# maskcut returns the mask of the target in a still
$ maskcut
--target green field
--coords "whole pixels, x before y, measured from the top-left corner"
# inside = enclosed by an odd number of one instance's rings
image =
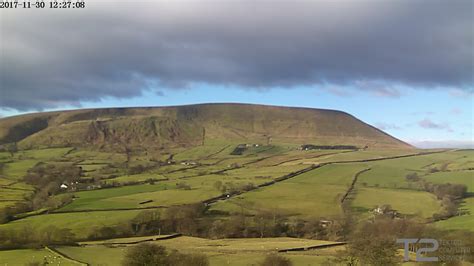
[[[250,265],[262,261],[265,255],[271,252],[275,252],[281,249],[316,246],[323,244],[328,244],[333,242],[314,240],[308,240],[289,238],[228,239],[213,240],[191,237],[179,237],[175,239],[154,241],[154,243],[161,245],[171,250],[176,249],[186,253],[198,253],[208,255],[211,265],[241,265]],[[71,247],[63,247],[58,250],[75,259],[95,265],[119,265],[127,248],[123,246],[110,246],[93,245],[95,246]],[[329,254],[335,254],[331,251],[339,249],[337,248],[330,248],[325,250],[326,256],[320,252],[310,251],[296,254],[290,253],[286,256],[296,263],[302,262],[315,263],[320,263],[326,260]]]
[[[317,219],[336,220],[349,212],[360,221],[373,218],[371,210],[377,206],[388,204],[403,217],[414,217],[423,223],[441,210],[441,202],[431,193],[421,190],[419,183],[407,181],[406,174],[415,173],[426,182],[439,183],[465,184],[470,193],[474,192],[473,173],[469,168],[474,160],[474,151],[445,151],[441,153],[368,162],[362,160],[395,156],[420,152],[416,150],[364,150],[358,151],[336,150],[299,150],[297,145],[281,144],[252,146],[241,155],[229,155],[239,143],[220,141],[210,141],[205,145],[188,149],[181,147],[155,153],[133,153],[127,164],[125,153],[66,148],[41,149],[20,151],[12,157],[7,153],[0,153],[0,159],[6,163],[0,178],[0,209],[12,206],[19,201],[27,202],[36,189],[23,181],[24,174],[38,163],[65,164],[82,167],[84,173],[80,180],[87,180],[89,187],[81,191],[66,190],[53,197],[57,198],[67,195],[73,196],[72,202],[44,214],[37,210],[30,212],[37,215],[0,224],[0,230],[22,232],[32,229],[40,231],[50,225],[65,229],[71,229],[77,241],[86,241],[92,232],[100,228],[122,226],[128,223],[147,207],[165,207],[195,203],[228,193],[231,187],[240,193],[210,204],[205,215],[206,219],[225,220],[235,215],[245,215],[250,219],[256,214],[271,214],[282,218],[288,224],[301,220],[308,221]],[[175,239],[154,241],[171,249],[179,249],[185,252],[207,254],[212,265],[256,265],[269,253],[283,248],[308,246],[326,242],[319,240],[289,238],[243,239],[220,239],[214,240],[192,237],[180,237]],[[151,237],[137,235],[131,238],[109,239],[90,242],[84,247],[60,246],[60,251],[75,259],[95,265],[120,265],[126,246],[102,246],[117,241],[145,240]],[[460,207],[463,215],[436,222],[435,227],[450,230],[473,230],[474,201],[472,197],[464,199]],[[284,253],[297,265],[320,265],[336,255],[335,248],[326,250]],[[30,260],[50,255],[48,250],[26,250],[0,251],[0,264],[14,265],[12,261],[16,256],[22,256],[21,265],[34,261]],[[318,163],[328,164],[292,178],[260,188],[255,187]],[[361,173],[346,200],[351,209],[341,205],[341,199],[349,190],[356,174],[367,169],[371,169]],[[139,173],[131,173],[131,168],[140,166],[146,169]],[[166,161],[172,153],[173,161],[169,163],[157,162],[156,157]],[[98,189],[111,184],[119,187]],[[149,179],[168,179],[151,183]],[[68,265],[66,260],[60,265]]]
[[[474,192],[474,171],[452,171],[448,172],[438,172],[434,173],[424,176],[424,178],[428,181],[435,183],[443,183],[462,184],[466,185],[468,189],[468,192]]]
[[[147,184],[121,187],[115,188],[110,188],[78,192],[74,193],[76,199],[70,204],[60,209],[62,211],[100,209],[127,208],[138,207],[139,202],[147,200],[147,199],[143,197],[143,193],[151,192],[149,193],[156,193],[163,190],[173,188],[175,184],[169,183],[158,183],[154,185]],[[122,198],[128,196],[132,196],[128,198],[128,200]]]
[[[22,177],[27,174],[28,169],[29,169],[36,165],[39,161],[34,159],[26,159],[24,160],[20,160],[8,163],[5,164],[5,169],[3,170],[3,174],[5,178],[12,180],[21,180]]]
[[[21,231],[25,228],[33,228],[36,230],[40,230],[50,225],[53,225],[59,228],[71,229],[72,233],[74,233],[77,239],[85,239],[94,229],[106,226],[114,226],[128,221],[134,218],[141,210],[131,210],[129,211],[107,211],[89,212],[71,213],[49,214],[34,216],[14,221],[6,224],[0,225],[0,229]]]
[[[245,210],[251,213],[258,211],[263,211],[299,217],[328,217],[337,216],[342,213],[340,202],[342,195],[346,192],[352,181],[353,176],[359,171],[366,168],[366,164],[347,164],[343,165],[330,165],[319,168],[303,174],[286,181],[267,187],[250,192],[229,201],[217,203],[212,209],[237,213]]]
[[[0,265],[11,266],[23,265],[27,265],[30,263],[39,263],[48,262],[48,264],[53,265],[80,266],[81,264],[73,262],[57,255],[45,249],[24,249],[22,250],[18,250],[0,251]]]
[[[447,230],[453,230],[458,229],[463,230],[474,231],[474,198],[472,197],[464,200],[460,208],[464,214],[446,220],[440,221],[435,223],[436,226]]]
[[[392,208],[402,214],[415,215],[426,218],[430,217],[441,210],[440,202],[436,198],[435,196],[427,192],[396,189],[374,188],[369,188],[357,187],[355,194],[355,198],[352,202],[352,207],[361,210],[369,211],[375,208],[386,204],[391,205]]]

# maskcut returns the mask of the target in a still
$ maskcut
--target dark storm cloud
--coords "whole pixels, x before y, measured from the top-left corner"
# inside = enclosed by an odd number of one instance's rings
[[[471,1],[416,1],[411,0],[391,1],[208,1],[162,1],[152,2],[89,1],[86,10],[1,10],[0,107],[21,110],[36,109],[96,100],[106,96],[121,97],[135,96],[148,89],[184,89],[195,83],[238,86],[253,89],[307,85],[344,87],[348,85],[382,96],[399,97],[400,93],[396,86],[405,86],[430,88],[446,87],[460,91],[473,90],[473,19]]]

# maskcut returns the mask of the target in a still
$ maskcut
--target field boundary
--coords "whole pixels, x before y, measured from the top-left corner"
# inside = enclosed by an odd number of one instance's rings
[[[227,200],[233,197],[268,186],[290,179],[307,172],[327,165],[336,164],[357,163],[377,161],[396,159],[442,153],[446,152],[451,150],[442,150],[438,151],[422,152],[402,155],[386,157],[366,159],[342,161],[325,162],[318,164],[313,164],[309,167],[285,175],[268,182],[259,185],[254,188],[245,191],[241,191],[231,194],[224,194],[200,202],[207,206],[215,203],[221,200]],[[47,211],[30,215],[12,220],[12,221],[34,216],[49,214],[75,213],[88,212],[113,211],[143,210],[152,209],[161,209],[168,208],[171,206],[149,206],[151,207],[135,208],[127,208],[105,209],[74,210],[68,211]],[[266,159],[267,158],[260,158],[256,160],[248,162],[240,167]],[[219,170],[223,172],[236,169],[229,168],[230,169]],[[187,170],[195,167],[179,169],[177,170]]]
[[[341,200],[341,204],[343,204],[346,199],[351,192],[352,192],[354,188],[358,178],[361,174],[370,170],[371,170],[371,168],[367,168],[362,170],[361,170],[356,173],[353,178],[352,182],[350,186],[344,195]]]
[[[342,246],[348,244],[345,242],[339,242],[337,243],[326,244],[311,246],[307,247],[291,248],[286,249],[278,250],[279,253],[289,252],[298,251],[304,251],[318,249],[328,248],[338,246]]]
[[[77,243],[81,246],[86,246],[109,245],[113,246],[114,245],[122,245],[137,244],[147,242],[156,241],[167,240],[177,238],[182,236],[182,234],[180,233],[175,233],[177,234],[173,234],[161,237],[159,236],[155,236],[145,239],[136,241],[126,242],[118,242],[106,243],[106,242],[94,244],[95,243]]]
[[[295,161],[311,159],[314,159],[327,156],[339,154],[349,153],[357,151],[358,150],[351,150],[349,151],[344,151],[328,153],[324,154],[320,154],[305,158],[298,158],[287,160],[276,164],[270,165],[273,166],[279,166],[283,164]]]
[[[90,264],[74,259],[67,255],[62,252],[58,251],[56,248],[52,247],[45,246],[45,249],[50,252],[56,255],[61,257],[66,260],[75,264],[78,264],[84,266],[89,266]]]
[[[278,183],[289,179],[307,172],[321,167],[327,164],[316,164],[318,165],[313,165],[295,172],[290,173],[280,177],[274,179],[274,180],[267,182],[261,184],[245,191],[241,191],[229,194],[230,193],[226,193],[216,197],[206,200],[205,200],[201,202],[208,206],[221,200],[227,200],[233,197],[252,191]]]
[[[328,165],[335,164],[358,163],[386,160],[387,160],[427,155],[447,152],[447,150],[440,150],[442,151],[423,152],[401,155],[385,157],[377,158],[363,159],[357,160],[343,161],[325,162],[317,164],[313,164],[309,167],[285,175],[274,179],[274,180],[261,184],[251,189],[245,191],[241,191],[230,194],[228,193],[206,200],[202,201],[201,202],[208,206],[215,203],[219,201],[223,201],[228,200],[236,196],[265,187],[273,185],[278,183],[295,177],[302,174],[322,167]]]

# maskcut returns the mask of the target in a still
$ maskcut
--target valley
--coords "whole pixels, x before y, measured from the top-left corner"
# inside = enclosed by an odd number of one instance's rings
[[[336,149],[332,131],[319,125],[319,132],[327,132],[324,137],[299,129],[279,129],[269,140],[267,131],[275,129],[275,123],[265,129],[264,123],[229,127],[233,118],[206,119],[205,129],[195,130],[187,135],[179,130],[196,123],[196,119],[209,108],[186,108],[177,112],[179,129],[165,125],[161,132],[151,135],[134,127],[132,135],[126,135],[127,128],[112,129],[112,125],[126,119],[135,123],[136,115],[124,119],[132,110],[125,110],[118,113],[103,110],[80,113],[48,114],[49,126],[36,132],[29,130],[11,143],[12,134],[3,127],[3,143],[0,156],[0,265],[32,265],[46,261],[56,265],[119,265],[129,249],[143,242],[160,244],[168,249],[190,254],[197,253],[206,255],[211,265],[256,265],[269,254],[278,254],[290,260],[296,265],[321,265],[334,263],[351,248],[353,237],[364,224],[391,224],[395,229],[400,224],[406,224],[392,236],[401,237],[415,229],[448,238],[464,235],[467,239],[474,234],[473,199],[474,150],[453,149],[422,150],[414,148],[364,124],[353,126],[370,135],[340,137]],[[100,137],[81,136],[83,131],[70,129],[80,125],[87,128],[99,122],[110,123]],[[0,124],[10,126],[13,131],[26,126],[23,117],[14,121],[10,118],[0,120]],[[237,127],[248,138],[232,133]],[[402,256],[398,246],[397,259],[401,264]]]

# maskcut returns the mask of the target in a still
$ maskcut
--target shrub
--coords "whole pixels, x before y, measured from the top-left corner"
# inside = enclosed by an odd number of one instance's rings
[[[209,264],[208,258],[204,255],[200,254],[184,254],[177,251],[167,252],[166,248],[161,246],[150,243],[143,243],[129,248],[125,255],[122,265],[131,266],[152,266],[156,265],[179,266],[185,266],[189,265],[198,266],[208,266]]]
[[[293,265],[291,261],[288,259],[278,255],[274,254],[270,254],[266,256],[264,260],[260,265],[263,266],[289,266]]]
[[[177,189],[190,190],[191,190],[191,186],[187,184],[184,182],[180,182],[176,184]]]
[[[418,181],[421,179],[419,178],[417,173],[409,173],[411,174],[407,174],[405,178],[406,178],[407,181],[416,182],[414,181]]]
[[[128,249],[123,260],[122,265],[127,266],[140,266],[165,265],[169,265],[169,259],[167,255],[166,249],[164,247],[149,243],[143,243],[132,247]]]

